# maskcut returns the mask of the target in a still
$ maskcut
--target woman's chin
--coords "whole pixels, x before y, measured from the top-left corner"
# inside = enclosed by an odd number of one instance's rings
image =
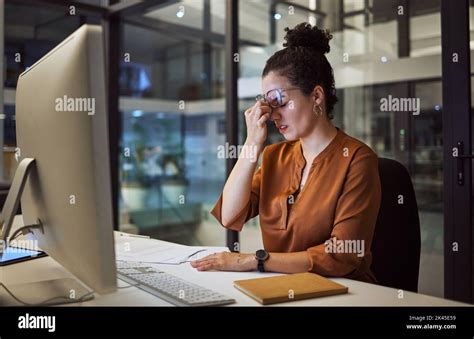
[[[283,134],[283,136],[286,141],[294,141],[299,139],[300,138],[292,133],[287,133]]]

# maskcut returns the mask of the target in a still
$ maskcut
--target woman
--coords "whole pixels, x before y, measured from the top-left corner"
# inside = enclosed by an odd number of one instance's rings
[[[226,183],[222,194],[211,212],[223,226],[231,230],[240,231],[247,220],[259,215],[263,241],[265,249],[249,254],[221,252],[192,262],[192,266],[200,270],[248,271],[253,270],[293,273],[310,271],[321,275],[344,277],[369,282],[377,282],[370,270],[371,258],[370,246],[381,198],[377,156],[367,145],[347,135],[332,124],[332,112],[337,100],[332,68],[325,56],[329,51],[330,34],[303,22],[292,29],[286,29],[284,49],[277,52],[267,60],[262,76],[263,94],[254,106],[245,111],[247,137],[244,147],[262,153],[262,163],[256,172],[255,157],[241,156],[253,152],[242,152]],[[286,140],[263,148],[267,135],[266,122],[269,118],[274,123]]]

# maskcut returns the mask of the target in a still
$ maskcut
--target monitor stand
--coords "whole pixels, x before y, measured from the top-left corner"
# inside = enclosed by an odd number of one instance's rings
[[[4,226],[2,228],[0,250],[1,252],[4,246],[6,246],[15,215],[18,209],[21,197],[29,174],[35,163],[35,158],[25,158],[20,163],[15,173],[13,181],[10,188],[1,213],[0,220],[0,226]]]
[[[0,285],[0,306],[42,305],[52,305],[81,302],[94,298],[93,292],[85,287],[73,278],[63,278],[57,279],[7,285],[9,292]],[[15,215],[30,171],[34,168],[35,162],[35,158],[25,158],[20,163],[17,169],[0,216],[0,226],[3,226],[0,239],[0,253],[8,244],[9,237]],[[7,266],[0,269],[1,270],[8,270]],[[16,300],[11,294],[21,301]],[[0,280],[0,283],[5,283]]]
[[[74,303],[86,301],[94,298],[93,292],[83,286],[75,278],[62,278],[58,279],[30,282],[28,283],[10,284],[7,287],[10,293],[0,286],[0,306],[44,306],[64,304]],[[13,294],[16,298],[12,297]]]

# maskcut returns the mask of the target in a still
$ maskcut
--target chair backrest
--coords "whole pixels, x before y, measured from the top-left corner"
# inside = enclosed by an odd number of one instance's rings
[[[420,257],[420,225],[417,204],[414,190],[410,176],[406,168],[394,159],[379,158],[379,174],[381,183],[382,195],[381,204],[377,220],[371,249],[373,254],[373,260],[371,268],[380,285],[416,292],[418,288],[418,281]]]

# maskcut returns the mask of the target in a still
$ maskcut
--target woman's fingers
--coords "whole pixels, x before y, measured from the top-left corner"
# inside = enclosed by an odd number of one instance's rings
[[[202,259],[190,262],[193,267],[201,265],[215,260],[214,258],[210,258],[208,259]]]
[[[206,258],[202,258],[204,259],[197,260],[191,263],[191,265],[195,268],[200,271],[204,270],[217,269],[218,269],[218,262],[216,258],[211,258],[204,260]]]
[[[261,120],[264,116],[265,117],[265,121],[269,119],[271,114],[271,110],[269,109],[264,109],[264,110],[262,109],[261,113],[257,120],[258,123],[260,119]]]
[[[264,114],[272,112],[271,111],[271,107],[264,103],[262,104],[261,102],[257,102],[255,105],[250,108],[247,109],[244,113],[246,117],[249,117],[256,121]]]
[[[210,258],[214,258],[215,257],[215,253],[213,254],[211,254],[196,260],[194,261],[197,262],[198,262],[210,259]]]
[[[197,260],[192,261],[191,264],[194,267],[211,264],[211,263],[215,264],[219,262],[219,255],[218,253],[214,253],[214,254],[209,255]]]
[[[211,270],[215,269],[214,264],[210,263],[212,264],[207,264],[199,266],[197,268],[198,271],[204,271]]]
[[[247,141],[259,144],[263,144],[266,138],[267,134],[265,123],[269,118],[271,114],[272,110],[268,104],[258,101],[255,105],[245,111],[245,118],[247,129]]]
[[[245,116],[248,117],[252,111],[252,108],[249,108],[245,110],[244,113]]]
[[[210,255],[207,256],[198,260],[191,262],[192,267],[193,267],[200,271],[213,269],[214,270],[221,270],[226,268],[226,259],[225,261],[226,253],[224,252],[220,252],[222,253],[217,253]]]
[[[245,259],[249,256],[249,254],[245,254],[225,252],[221,252],[210,256],[205,257],[201,259],[191,262],[192,267],[200,271],[214,270],[223,271],[241,271],[248,270],[248,263]]]
[[[210,254],[212,255],[208,255],[200,259],[195,260],[190,263],[194,264],[199,264],[207,261],[216,259],[216,254]]]
[[[256,112],[256,116],[258,119],[264,114],[270,113],[272,108],[265,104],[260,104],[258,108],[257,106]]]
[[[263,115],[258,119],[257,123],[261,128],[264,125],[269,118],[270,117],[270,113],[267,113]]]

